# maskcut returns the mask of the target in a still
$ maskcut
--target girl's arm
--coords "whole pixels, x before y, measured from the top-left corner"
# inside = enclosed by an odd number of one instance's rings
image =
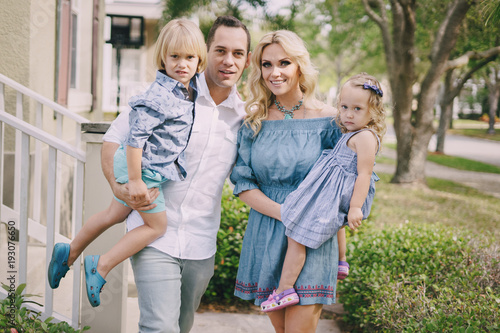
[[[277,220],[281,220],[281,205],[267,197],[261,190],[257,189],[252,189],[239,193],[239,198],[253,209],[264,215],[266,215]]]
[[[137,200],[139,201],[145,199],[149,200],[149,195],[148,190],[146,185],[142,179],[142,170],[141,166],[142,162],[142,149],[129,146],[127,146],[127,150],[126,154],[127,158],[127,165],[129,181],[129,193],[132,200]]]
[[[350,228],[354,230],[361,225],[363,214],[361,209],[366,199],[369,189],[375,158],[378,143],[372,132],[368,131],[363,131],[353,136],[349,141],[350,146],[357,154],[357,169],[358,175],[356,179],[350,203],[350,207],[348,215],[348,223]]]

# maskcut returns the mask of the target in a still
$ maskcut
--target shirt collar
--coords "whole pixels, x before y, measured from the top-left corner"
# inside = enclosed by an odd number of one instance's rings
[[[237,111],[244,103],[239,96],[235,85],[234,84],[227,99],[223,101],[220,105],[231,109]],[[213,99],[210,94],[206,80],[205,74],[204,72],[200,74],[198,84],[199,89],[198,92],[198,97],[203,97],[211,104],[215,105]]]
[[[178,81],[172,78],[167,75],[166,74],[164,70],[158,70],[156,74],[156,80],[160,85],[164,86],[167,90],[172,91],[177,88],[178,89],[185,89],[184,85]],[[198,92],[199,82],[199,75],[198,73],[193,76],[193,77],[190,82],[190,86],[195,92],[195,97]]]

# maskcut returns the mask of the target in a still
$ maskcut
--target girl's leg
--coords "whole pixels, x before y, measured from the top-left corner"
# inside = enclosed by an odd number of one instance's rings
[[[165,234],[167,225],[166,211],[161,211],[163,212],[149,213],[139,212],[145,224],[136,228],[125,234],[118,243],[113,246],[106,254],[100,256],[97,267],[97,270],[104,280],[110,270],[120,263],[138,252],[161,236]]]
[[[346,241],[345,226],[338,231],[337,236],[339,252],[339,261],[346,261]]]
[[[349,265],[346,261],[346,243],[345,226],[338,231],[337,236],[339,251],[338,273],[337,278],[338,280],[342,280],[346,278],[348,276],[349,272]]]
[[[131,211],[131,208],[124,205],[113,199],[108,208],[91,216],[85,223],[70,244],[70,251],[68,259],[68,266],[71,266],[78,257],[91,242],[96,239],[99,235],[112,226],[125,220]]]
[[[296,281],[303,267],[306,257],[306,251],[305,246],[297,242],[291,238],[288,238],[288,246],[282,270],[282,274],[280,280],[278,288],[275,292],[278,294],[288,289],[292,288]]]

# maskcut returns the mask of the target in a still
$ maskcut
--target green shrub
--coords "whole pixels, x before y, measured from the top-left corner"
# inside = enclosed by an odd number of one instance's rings
[[[17,333],[39,333],[43,332],[50,333],[59,333],[63,332],[68,333],[76,333],[91,329],[87,326],[80,330],[75,330],[66,322],[52,323],[53,317],[49,317],[44,321],[40,320],[41,313],[21,306],[27,303],[32,303],[42,306],[39,303],[26,299],[26,297],[32,297],[37,295],[27,294],[22,294],[27,284],[20,284],[15,291],[6,298],[0,301],[0,328],[6,328],[2,332]],[[2,283],[2,288],[11,293],[10,287]]]
[[[244,233],[248,222],[249,207],[231,193],[232,191],[227,184],[224,187],[222,199],[221,223],[217,238],[217,252],[215,256],[215,272],[205,293],[204,300],[212,302],[235,302],[234,289]]]
[[[383,230],[377,230],[368,227],[365,232],[353,235],[348,241],[348,252],[351,268],[349,277],[338,284],[339,300],[347,311],[344,320],[364,331],[405,332],[498,332],[500,319],[500,254],[497,246],[487,247],[469,236],[465,236],[465,232],[445,227],[406,224],[400,227],[391,226]]]

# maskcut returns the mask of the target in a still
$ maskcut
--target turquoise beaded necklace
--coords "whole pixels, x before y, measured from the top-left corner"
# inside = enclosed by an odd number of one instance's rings
[[[293,119],[294,115],[294,112],[300,109],[303,103],[303,97],[292,109],[288,110],[283,107],[280,102],[275,99],[274,103],[278,109],[278,110],[284,114],[284,119]]]

